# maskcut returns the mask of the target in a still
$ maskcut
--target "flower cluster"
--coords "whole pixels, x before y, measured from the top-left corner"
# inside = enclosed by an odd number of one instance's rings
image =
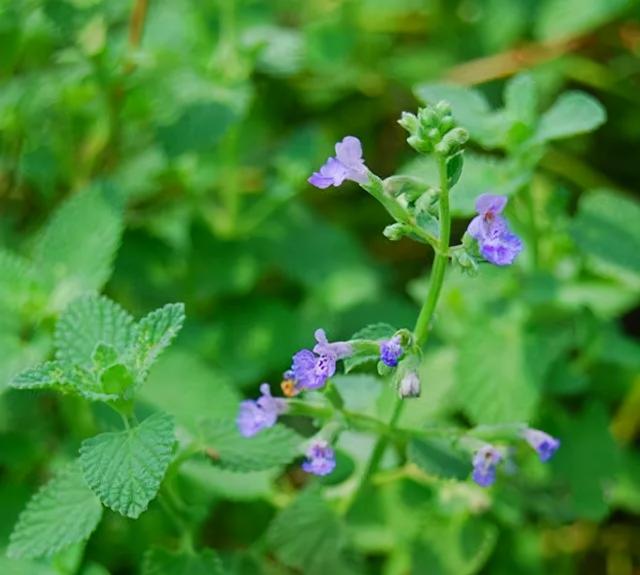
[[[505,218],[501,215],[507,203],[506,196],[487,194],[481,194],[476,201],[476,210],[478,214],[470,223],[467,230],[470,236],[477,240],[480,252],[487,261],[499,266],[511,265],[522,250],[522,240],[511,231]]]
[[[495,483],[497,467],[504,459],[504,455],[499,449],[494,446],[489,444],[485,444],[476,451],[472,460],[473,467],[472,478],[477,484],[483,487],[487,487]],[[550,459],[560,446],[559,440],[540,430],[528,428],[523,433],[523,437],[528,444],[537,452],[541,461],[545,462]]]

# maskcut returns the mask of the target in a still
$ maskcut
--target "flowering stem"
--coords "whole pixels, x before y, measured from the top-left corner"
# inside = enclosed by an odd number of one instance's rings
[[[418,317],[414,331],[414,339],[417,346],[422,347],[426,341],[429,331],[429,326],[433,316],[441,290],[444,278],[448,257],[451,224],[449,206],[449,186],[447,172],[446,156],[437,155],[440,183],[439,205],[440,225],[440,235],[438,249],[436,250],[429,291]],[[404,403],[402,399],[396,398],[392,414],[388,424],[388,434],[379,437],[374,447],[367,465],[356,490],[353,495],[348,501],[344,512],[346,512],[366,487],[370,480],[377,470],[388,444],[388,435],[394,435],[396,424],[400,417]]]

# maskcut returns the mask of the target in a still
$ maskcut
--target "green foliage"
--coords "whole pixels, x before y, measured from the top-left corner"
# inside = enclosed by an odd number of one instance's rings
[[[215,420],[204,424],[202,432],[207,448],[207,455],[218,465],[224,469],[249,472],[263,470],[278,466],[283,466],[291,462],[299,450],[302,439],[297,433],[282,425],[277,425],[265,430],[250,438],[244,437],[239,433],[235,421]]]
[[[49,556],[74,543],[86,540],[95,529],[102,516],[102,507],[98,499],[87,486],[78,463],[74,462],[62,470],[33,496],[20,516],[11,535],[8,555],[13,558],[33,558],[41,556]]]
[[[453,449],[450,441],[436,440],[424,440],[414,439],[409,443],[407,455],[409,459],[430,475],[447,479],[467,480],[471,472],[471,464],[467,453],[461,453]]]
[[[595,130],[605,122],[606,116],[605,110],[599,102],[585,93],[574,91],[561,95],[551,108],[542,115],[535,136],[536,140],[545,141],[566,138]]]
[[[145,554],[142,570],[142,575],[223,575],[225,572],[219,559],[211,550],[206,550],[201,553],[196,553],[192,551],[173,552],[158,548],[150,550]]]
[[[173,419],[166,414],[158,413],[151,416],[135,427],[119,432],[106,432],[84,441],[80,449],[80,461],[85,480],[104,505],[128,517],[136,518],[147,508],[148,504],[157,494],[160,484],[172,457],[173,446],[175,441]]]

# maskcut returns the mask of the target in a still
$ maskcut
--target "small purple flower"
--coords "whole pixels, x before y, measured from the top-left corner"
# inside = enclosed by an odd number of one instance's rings
[[[321,476],[330,474],[336,466],[335,453],[326,440],[314,440],[311,444],[306,454],[307,460],[303,462],[302,469],[306,472]]]
[[[403,353],[403,349],[400,342],[400,337],[395,336],[391,338],[380,342],[380,359],[385,365],[392,368],[397,366],[399,360]]]
[[[414,371],[410,371],[403,377],[398,385],[398,393],[400,398],[415,397],[419,397],[421,393],[421,383],[418,374]]]
[[[241,402],[237,420],[238,429],[243,436],[250,437],[256,434],[263,429],[271,427],[276,423],[278,416],[286,411],[287,405],[284,399],[278,398],[274,398],[271,393],[269,384],[263,383],[260,387],[261,396],[256,400],[246,400]]]
[[[467,231],[477,241],[482,255],[489,262],[500,266],[511,265],[523,247],[521,239],[511,231],[505,218],[501,215],[507,203],[507,198],[504,196],[488,194],[481,194],[476,201],[476,210],[479,215],[470,222]]]
[[[337,361],[351,355],[353,351],[351,344],[344,342],[328,342],[324,329],[318,329],[315,333],[316,344],[312,350],[304,349],[297,352],[293,357],[291,369],[285,373],[285,378],[294,380],[296,389],[317,389],[323,387],[328,379],[335,374]]]
[[[472,461],[473,465],[472,478],[477,484],[483,487],[488,487],[494,483],[496,478],[496,468],[503,458],[502,454],[492,445],[486,444],[477,451],[474,456]]]
[[[323,189],[332,185],[338,187],[346,180],[351,180],[361,184],[368,182],[368,172],[362,157],[362,147],[358,138],[351,136],[347,136],[340,142],[335,145],[336,157],[330,157],[318,172],[314,172],[308,179],[308,182],[317,187]]]
[[[523,433],[524,438],[529,444],[538,454],[541,461],[544,462],[548,461],[554,454],[560,446],[560,441],[548,434],[540,430],[528,428]]]

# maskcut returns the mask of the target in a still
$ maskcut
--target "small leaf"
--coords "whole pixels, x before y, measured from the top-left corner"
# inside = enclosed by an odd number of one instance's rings
[[[42,232],[34,251],[34,263],[37,268],[45,271],[46,280],[53,287],[50,299],[53,309],[63,309],[69,302],[83,293],[99,290],[110,276],[114,257],[120,242],[123,226],[122,209],[113,198],[115,194],[104,186],[94,186],[68,198],[52,217]]]
[[[463,152],[459,152],[454,155],[448,158],[446,162],[447,179],[450,187],[453,187],[458,181],[461,175],[463,166]]]
[[[125,355],[133,340],[134,330],[132,317],[116,303],[103,296],[89,295],[77,299],[66,308],[57,323],[55,333],[56,358],[69,363],[92,366],[94,353],[99,343],[110,346],[120,355]]]
[[[535,82],[532,76],[527,73],[523,73],[516,76],[507,83],[504,94],[505,108],[508,116],[512,123],[518,123],[522,124],[528,128],[533,128],[536,122],[538,107],[538,96]]]
[[[61,391],[70,391],[70,387],[63,362],[51,361],[35,367],[27,369],[14,377],[9,383],[10,387],[18,389],[55,389]]]
[[[100,379],[104,393],[111,394],[121,395],[135,384],[135,379],[127,367],[122,364],[114,364],[101,373]]]
[[[548,141],[566,138],[593,131],[606,121],[606,112],[600,103],[594,98],[585,93],[577,91],[563,93],[549,110],[544,113],[534,137],[538,141]]]
[[[11,536],[7,554],[14,558],[33,558],[43,556],[49,556],[70,545],[87,539],[96,527],[102,517],[102,507],[98,499],[87,486],[78,463],[74,461],[44,486],[33,496],[20,516]]]
[[[345,358],[343,362],[345,373],[348,373],[358,366],[370,362],[379,360],[379,348],[376,344],[372,345],[369,342],[361,344],[356,342],[353,346],[355,351],[352,356]],[[371,324],[354,333],[350,340],[361,340],[378,341],[392,337],[397,330],[391,325],[384,323]]]
[[[471,466],[470,459],[452,447],[451,442],[443,440],[434,440],[414,439],[409,443],[408,450],[408,457],[412,461],[424,471],[430,474],[449,479],[465,480],[469,477],[471,470]]]
[[[96,346],[92,354],[92,362],[94,367],[99,370],[105,369],[118,361],[118,352],[113,346],[100,342]]]
[[[141,320],[136,329],[134,348],[136,369],[142,373],[146,373],[153,363],[164,349],[168,347],[182,327],[185,318],[184,303],[172,303],[152,312]]]
[[[191,551],[178,551],[176,552],[158,548],[146,551],[142,568],[142,575],[226,575],[220,560],[212,550],[207,549],[199,553]]]
[[[172,417],[162,413],[155,413],[136,427],[120,432],[110,432],[101,434],[84,441],[80,449],[80,461],[87,483],[105,505],[125,516],[136,518],[146,509],[148,504],[156,495],[162,479],[172,457],[172,449],[174,441],[174,429]]]
[[[298,455],[302,437],[287,427],[278,424],[273,427],[266,429],[253,436],[248,438],[241,435],[238,430],[235,421],[218,420],[204,424],[203,430],[208,453],[215,463],[223,468],[238,471],[259,471],[288,464]]]

